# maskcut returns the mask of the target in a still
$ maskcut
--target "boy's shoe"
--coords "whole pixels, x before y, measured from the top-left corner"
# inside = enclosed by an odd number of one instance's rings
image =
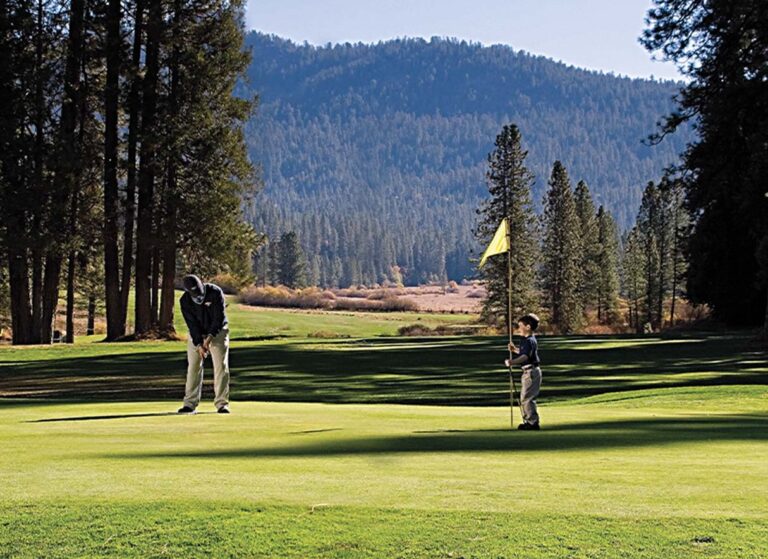
[[[188,406],[183,406],[182,408],[178,409],[177,413],[180,414],[194,414],[196,413],[195,409]]]
[[[217,410],[217,413],[222,414],[229,414],[231,413],[228,407],[229,406],[223,406]]]
[[[518,426],[518,430],[540,430],[540,426],[539,423],[523,423]]]

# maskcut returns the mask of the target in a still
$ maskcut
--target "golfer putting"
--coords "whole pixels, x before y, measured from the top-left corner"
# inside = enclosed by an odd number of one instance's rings
[[[225,299],[222,290],[214,284],[203,283],[197,275],[187,275],[183,281],[185,291],[180,300],[181,311],[189,331],[187,354],[188,365],[183,406],[177,412],[181,414],[194,414],[200,402],[202,394],[204,363],[210,354],[213,364],[215,398],[214,403],[218,413],[229,414],[229,331],[225,308]]]

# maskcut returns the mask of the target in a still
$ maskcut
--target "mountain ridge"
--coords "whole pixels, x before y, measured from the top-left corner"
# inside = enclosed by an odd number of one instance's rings
[[[489,47],[458,40],[398,39],[375,44],[300,45],[278,37],[251,32],[245,41],[254,54],[246,84],[241,85],[241,94],[259,93],[262,107],[246,129],[251,158],[263,165],[266,188],[250,219],[273,236],[292,228],[300,233],[305,250],[314,255],[322,243],[309,238],[308,216],[330,219],[328,228],[337,230],[344,219],[374,220],[377,229],[389,232],[418,225],[431,236],[448,227],[444,240],[449,276],[472,274],[467,259],[476,246],[471,234],[475,209],[485,196],[485,159],[501,126],[512,121],[520,127],[536,181],[532,198],[539,207],[553,161],[562,160],[574,180],[586,179],[598,204],[604,204],[624,229],[632,223],[644,184],[661,176],[664,168],[675,161],[692,134],[686,130],[656,147],[642,143],[656,128],[656,122],[675,107],[672,98],[682,82],[625,77],[579,68],[502,45]],[[393,262],[371,265],[363,277],[383,279],[392,265],[405,266],[421,281],[441,273],[420,268],[407,239],[392,239]],[[369,259],[338,247],[328,250],[342,260],[341,267],[351,266],[350,259]],[[315,268],[329,268],[334,256],[330,256]],[[340,280],[353,280],[351,269]]]

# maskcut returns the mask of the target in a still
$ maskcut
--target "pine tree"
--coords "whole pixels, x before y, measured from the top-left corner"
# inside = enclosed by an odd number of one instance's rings
[[[486,320],[497,320],[501,315],[508,329],[511,325],[507,324],[510,313],[519,314],[533,309],[536,299],[534,289],[536,246],[536,223],[531,201],[532,174],[525,165],[527,153],[522,147],[520,130],[514,125],[505,125],[496,138],[494,150],[489,154],[487,177],[490,198],[478,209],[479,220],[475,229],[475,237],[483,247],[487,246],[503,219],[507,218],[510,225],[510,240],[512,288],[510,295],[508,289],[508,278],[507,259],[503,254],[492,258],[478,271],[486,284],[488,296],[483,305],[482,313]]]
[[[279,260],[279,283],[291,288],[298,288],[306,286],[306,258],[299,242],[297,234],[293,231],[283,234],[280,239]]]
[[[768,11],[764,0],[702,2],[698,0],[656,0],[647,17],[649,28],[644,32],[643,42],[647,49],[675,62],[680,70],[689,80],[676,98],[679,106],[665,121],[657,140],[680,128],[683,123],[695,121],[698,134],[684,152],[680,169],[683,173],[687,203],[694,221],[688,249],[690,267],[687,276],[687,293],[694,303],[708,303],[716,317],[735,324],[756,325],[762,322],[768,333],[768,260],[760,260],[761,246],[768,242],[768,199],[765,194],[768,177],[768,113],[765,102],[768,95],[765,67],[768,48]]]
[[[278,285],[280,282],[280,263],[281,259],[279,239],[274,239],[268,243],[267,283],[271,285]]]
[[[315,254],[312,258],[309,264],[308,269],[308,279],[307,283],[311,286],[316,286],[320,284],[321,271],[321,259],[319,255]]]
[[[597,214],[598,244],[596,281],[597,293],[597,318],[602,323],[609,323],[615,321],[618,307],[619,285],[619,245],[616,225],[611,215],[601,205]]]
[[[654,182],[649,182],[644,191],[637,219],[637,229],[639,242],[642,248],[645,292],[642,306],[643,320],[656,330],[662,327],[663,318],[662,314],[663,302],[666,293],[669,276],[666,272],[669,262],[669,244],[667,212],[664,197],[661,191]]]
[[[670,222],[672,234],[672,244],[670,252],[671,266],[671,281],[670,292],[671,298],[669,324],[673,326],[675,322],[676,301],[681,294],[681,286],[688,270],[688,265],[686,256],[691,223],[690,216],[685,205],[685,195],[683,183],[679,180],[673,180],[667,184],[671,216]]]
[[[157,179],[160,174],[159,143],[158,95],[160,90],[160,51],[164,28],[163,1],[151,1],[149,5],[147,24],[147,35],[145,72],[142,81],[142,90],[140,162],[138,176],[138,201],[136,227],[135,288],[135,314],[134,327],[136,336],[145,336],[156,326],[153,314],[152,295],[152,281],[153,253],[155,249],[155,238],[153,234],[157,205],[155,190]]]
[[[542,250],[544,262],[543,275],[543,285],[550,307],[552,323],[564,333],[576,332],[583,320],[583,310],[579,293],[582,276],[580,265],[582,261],[581,246],[579,238],[579,220],[569,178],[565,167],[557,160],[554,165],[549,183],[550,188],[546,196],[543,220],[544,230],[544,238]]]
[[[645,256],[639,232],[636,226],[625,237],[622,264],[623,291],[629,303],[629,322],[636,332],[642,332],[642,301],[646,292]]]
[[[581,306],[585,310],[597,306],[600,277],[600,246],[598,222],[593,201],[587,184],[580,180],[574,192],[576,211],[579,221],[579,233],[581,260],[579,264],[581,271],[581,278],[579,282],[579,294]]]
[[[11,324],[10,307],[10,289],[6,267],[0,263],[0,337],[2,337],[3,331]],[[0,252],[0,258],[6,256]]]
[[[121,38],[122,26],[121,0],[108,0],[106,19],[106,78],[104,96],[105,129],[104,156],[104,242],[105,284],[107,311],[107,340],[114,340],[125,335],[125,323],[120,281],[118,228],[120,215],[118,181],[119,145],[119,102],[120,88],[119,84],[122,62],[123,43]]]
[[[164,35],[162,62],[169,70],[163,75],[166,82],[160,108],[164,116],[160,128],[159,158],[162,164],[156,191],[158,205],[155,223],[163,265],[163,297],[159,325],[160,332],[173,332],[175,262],[180,258],[188,269],[210,276],[222,270],[250,282],[251,256],[264,240],[244,219],[243,205],[250,204],[261,180],[248,158],[242,130],[252,113],[256,100],[237,97],[233,92],[250,61],[249,53],[243,51],[243,2],[213,3],[202,0],[186,1],[174,0],[171,7],[170,32]]]

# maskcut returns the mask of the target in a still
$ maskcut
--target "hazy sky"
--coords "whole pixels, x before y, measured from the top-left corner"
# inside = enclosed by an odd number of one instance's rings
[[[681,78],[672,64],[652,60],[636,40],[645,26],[644,18],[652,0],[248,0],[247,23],[249,28],[301,42],[316,44],[343,42],[374,42],[400,37],[454,37],[487,44],[505,43],[515,49],[546,56],[577,66],[635,77]]]

